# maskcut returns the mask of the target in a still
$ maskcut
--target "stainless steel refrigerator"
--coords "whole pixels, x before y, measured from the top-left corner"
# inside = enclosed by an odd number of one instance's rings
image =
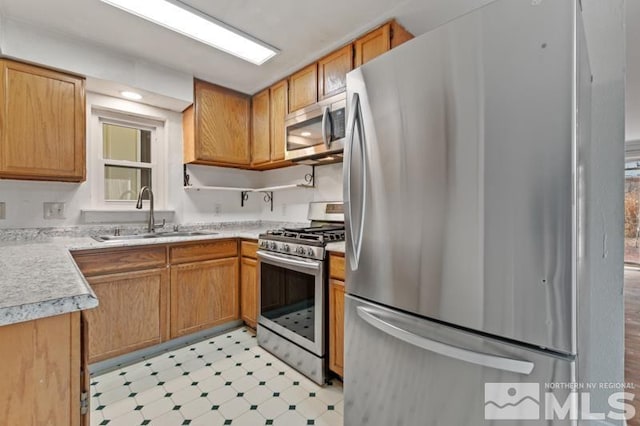
[[[345,318],[345,426],[376,425],[572,425],[570,418],[545,419],[545,385],[576,382],[576,295],[580,286],[585,148],[589,142],[591,76],[578,0],[498,0],[412,40],[347,74],[348,132],[344,164],[344,190],[347,232],[347,256]],[[554,390],[554,399],[565,404],[569,390]]]

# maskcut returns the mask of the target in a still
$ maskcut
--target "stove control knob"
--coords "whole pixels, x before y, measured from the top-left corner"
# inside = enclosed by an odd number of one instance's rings
[[[304,255],[305,253],[305,248],[300,246],[296,248],[296,253],[299,254]]]
[[[291,251],[290,250],[290,246],[287,244],[283,244],[281,248],[282,248],[282,251],[287,252]]]
[[[270,244],[270,248],[273,250],[276,250],[277,248],[277,244],[275,242],[271,242]]]
[[[262,241],[261,240],[260,245],[262,248],[266,248],[268,243],[266,241]]]
[[[308,248],[307,251],[307,255],[312,256],[316,255],[315,254],[313,249],[312,248]]]

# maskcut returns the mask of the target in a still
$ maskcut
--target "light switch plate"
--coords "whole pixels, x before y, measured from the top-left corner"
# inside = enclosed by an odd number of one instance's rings
[[[6,203],[4,202],[0,202],[0,220],[2,220],[6,219]]]
[[[43,207],[44,219],[65,219],[65,202],[44,202]]]

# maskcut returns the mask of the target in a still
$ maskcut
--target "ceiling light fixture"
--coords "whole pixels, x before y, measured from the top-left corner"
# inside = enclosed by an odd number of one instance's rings
[[[304,132],[301,132],[301,136],[306,137],[307,137],[311,136],[311,132],[306,131],[302,131]]]
[[[259,66],[278,53],[277,49],[238,30],[176,0],[101,0],[103,2],[201,42],[255,64]]]
[[[129,91],[121,91],[120,94],[125,98],[132,100],[141,100],[143,96],[135,92]]]

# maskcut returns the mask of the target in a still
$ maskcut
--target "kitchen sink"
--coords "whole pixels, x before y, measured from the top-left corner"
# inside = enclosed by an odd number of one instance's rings
[[[149,233],[130,235],[105,235],[93,236],[92,238],[98,242],[117,241],[122,241],[142,239],[168,238],[171,237],[180,237],[201,236],[214,235],[218,234],[217,232],[203,231],[169,231],[165,232]]]

